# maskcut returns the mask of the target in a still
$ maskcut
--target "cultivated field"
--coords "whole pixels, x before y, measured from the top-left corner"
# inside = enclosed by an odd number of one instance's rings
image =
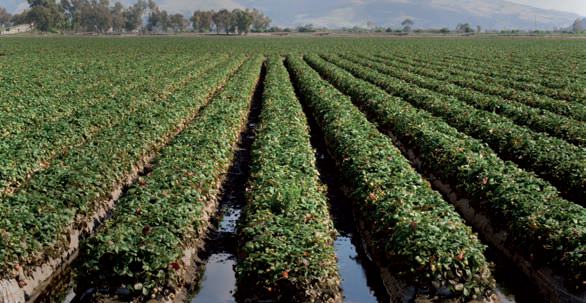
[[[188,301],[193,297],[206,269],[205,252],[226,245],[235,262],[236,302],[269,300],[283,302],[343,302],[347,293],[335,243],[341,232],[334,214],[339,212],[336,195],[352,201],[343,207],[365,249],[390,300],[503,302],[498,286],[504,283],[497,269],[506,267],[534,297],[553,302],[586,302],[586,40],[512,39],[137,38],[0,39],[0,302],[62,302],[70,289],[68,302]],[[226,243],[209,242],[222,216],[226,198],[240,205],[233,230],[220,237]],[[54,291],[66,279],[64,294]]]

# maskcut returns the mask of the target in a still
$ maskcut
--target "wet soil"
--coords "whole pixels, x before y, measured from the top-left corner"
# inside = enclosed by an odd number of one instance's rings
[[[199,302],[236,302],[236,281],[234,268],[237,261],[236,247],[237,243],[236,226],[242,208],[245,204],[246,183],[250,176],[250,163],[252,145],[255,140],[255,132],[262,106],[262,94],[264,90],[264,82],[266,71],[263,65],[260,78],[253,96],[246,129],[241,133],[241,137],[235,151],[233,163],[222,185],[219,201],[219,210],[216,216],[212,218],[212,223],[215,228],[211,230],[206,241],[204,250],[199,254],[199,258],[206,263],[205,271],[199,284],[192,288],[193,295],[190,302],[194,303]]]
[[[383,283],[379,269],[367,254],[360,234],[357,228],[358,224],[355,219],[351,200],[342,192],[343,184],[341,178],[341,174],[338,170],[333,159],[328,152],[321,129],[313,117],[302,95],[294,84],[297,97],[302,106],[310,127],[311,143],[315,151],[317,169],[320,174],[320,181],[328,187],[327,195],[330,206],[330,214],[338,234],[335,242],[336,254],[339,260],[338,264],[340,271],[342,293],[344,297],[344,302],[389,302],[390,298]]]

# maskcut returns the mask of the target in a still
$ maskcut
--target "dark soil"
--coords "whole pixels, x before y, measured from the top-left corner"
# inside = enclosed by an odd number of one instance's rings
[[[379,269],[367,254],[353,214],[352,202],[342,190],[343,183],[340,177],[342,175],[336,166],[335,162],[328,152],[321,129],[312,115],[303,96],[299,91],[298,87],[294,84],[296,95],[302,106],[310,128],[311,142],[315,152],[317,168],[320,174],[320,181],[328,187],[327,195],[330,206],[330,214],[338,234],[338,241],[336,241],[336,249],[338,257],[341,258],[341,253],[352,252],[347,256],[350,260],[340,259],[340,264],[348,262],[345,268],[341,268],[342,290],[346,300],[352,297],[351,302],[389,302],[390,300],[381,278]],[[353,282],[344,284],[344,280]],[[357,283],[356,279],[361,280]]]
[[[222,255],[223,262],[232,261],[235,263],[237,259],[237,239],[235,231],[236,222],[240,215],[240,210],[245,206],[245,201],[246,183],[250,176],[250,169],[249,164],[251,156],[252,145],[255,140],[255,131],[259,118],[262,107],[262,94],[264,90],[264,81],[266,74],[266,70],[263,66],[252,100],[251,107],[248,117],[246,129],[242,132],[234,154],[233,162],[222,185],[222,190],[219,197],[219,202],[218,213],[212,219],[212,224],[215,228],[209,232],[205,245],[205,249],[197,255],[206,264],[210,258],[215,259]],[[224,280],[214,281],[206,281],[206,283],[222,285],[222,287],[228,289],[230,286]],[[192,293],[200,293],[201,284],[190,286]],[[197,301],[197,294],[193,302]],[[232,289],[237,288],[233,284]]]

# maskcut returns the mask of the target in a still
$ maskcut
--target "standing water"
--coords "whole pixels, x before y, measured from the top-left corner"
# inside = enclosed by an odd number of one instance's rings
[[[328,154],[323,135],[320,128],[309,112],[304,101],[296,87],[296,93],[302,105],[310,127],[311,143],[315,150],[317,168],[320,174],[320,181],[328,187],[327,195],[330,206],[330,214],[338,234],[334,245],[338,259],[338,264],[340,272],[342,294],[345,302],[365,303],[376,302],[389,302],[390,298],[387,293],[381,278],[379,269],[367,255],[362,242],[361,236],[357,229],[357,224],[353,215],[351,200],[341,191],[342,185],[334,160]]]
[[[235,150],[233,163],[222,185],[222,191],[219,202],[220,209],[216,218],[211,219],[217,228],[211,231],[204,250],[200,257],[206,264],[203,277],[195,291],[195,295],[190,303],[227,303],[236,302],[235,296],[236,290],[236,279],[235,275],[237,239],[236,234],[236,225],[245,202],[246,183],[250,175],[250,169],[249,164],[252,145],[255,139],[255,131],[262,105],[262,94],[264,87],[265,70],[264,66],[252,100],[251,109],[248,116],[247,127],[241,134],[240,140]]]

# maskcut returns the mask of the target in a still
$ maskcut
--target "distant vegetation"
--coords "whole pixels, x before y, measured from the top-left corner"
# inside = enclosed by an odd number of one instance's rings
[[[0,28],[7,26],[27,23],[34,24],[35,29],[44,32],[81,32],[112,33],[179,32],[189,29],[199,32],[213,32],[229,34],[241,34],[253,31],[267,31],[272,20],[256,9],[246,10],[235,9],[231,11],[224,9],[217,11],[195,11],[191,18],[179,13],[173,14],[159,8],[154,0],[139,0],[132,5],[125,7],[118,1],[111,7],[109,0],[62,0],[58,3],[54,0],[28,0],[30,8],[20,14],[10,15],[5,8],[0,8]]]
[[[241,10],[242,9],[211,11],[195,10],[191,16],[185,16],[180,13],[173,14],[159,8],[155,0],[140,0],[126,7],[117,1],[112,7],[109,0],[35,0],[28,0],[29,8],[21,13],[12,15],[4,8],[0,6],[0,33],[8,31],[8,27],[23,24],[29,24],[36,30],[42,32],[67,33],[93,32],[101,34],[110,33],[157,33],[190,31],[192,32],[242,35],[251,32],[280,32],[284,33],[293,32],[305,33],[322,32],[375,33],[390,33],[398,35],[417,34],[457,34],[461,35],[488,34],[522,35],[529,34],[580,34],[584,32],[586,19],[577,19],[566,27],[557,27],[547,31],[541,30],[530,31],[517,29],[497,30],[486,29],[466,23],[458,23],[449,27],[425,29],[417,27],[414,19],[404,19],[398,28],[377,26],[374,22],[368,21],[365,27],[357,26],[334,29],[307,24],[294,27],[285,27],[271,26],[272,20],[257,8]]]

